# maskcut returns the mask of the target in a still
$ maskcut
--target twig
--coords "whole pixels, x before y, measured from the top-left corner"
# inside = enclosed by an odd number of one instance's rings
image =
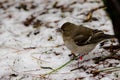
[[[79,58],[81,54],[77,54],[79,55],[75,56],[71,59],[59,67],[47,73],[42,75],[43,76],[49,75],[56,72],[64,67],[73,61],[79,59]]]
[[[91,20],[93,12],[94,12],[100,9],[105,9],[107,7],[103,6],[99,6],[99,7],[93,9],[89,11],[85,20],[83,21],[86,22],[87,22]]]
[[[107,68],[99,70],[95,70],[91,72],[94,74],[97,74],[95,73],[99,74],[100,72],[104,72],[116,70],[120,68],[120,67],[114,67],[110,68]]]
[[[65,63],[61,66],[45,74],[45,75],[49,75],[55,72],[56,72],[64,67],[73,61],[75,59],[73,59],[69,60],[69,61]]]

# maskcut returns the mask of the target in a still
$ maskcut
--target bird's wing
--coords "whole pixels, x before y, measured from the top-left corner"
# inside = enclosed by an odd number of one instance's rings
[[[89,32],[89,36],[88,34],[82,35],[77,35],[73,38],[75,42],[78,46],[82,46],[88,44],[92,44],[97,43],[105,38],[102,38],[104,34],[103,31],[99,30],[92,30],[90,34]]]
[[[73,39],[76,44],[76,45],[81,46],[86,44],[86,41],[90,38],[84,35],[76,35]]]

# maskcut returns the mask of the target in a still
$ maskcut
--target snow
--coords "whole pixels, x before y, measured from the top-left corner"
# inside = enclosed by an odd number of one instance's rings
[[[103,5],[103,3],[99,0],[87,0],[85,3],[84,0],[0,0],[2,4],[3,8],[0,8],[0,80],[44,80],[44,79],[41,74],[45,74],[51,71],[51,69],[44,69],[41,67],[48,67],[54,69],[58,68],[59,67],[65,63],[70,60],[69,54],[71,53],[64,44],[62,37],[61,32],[59,32],[58,28],[60,28],[63,23],[67,22],[71,22],[75,24],[80,25],[82,24],[90,28],[102,30],[106,30],[108,31],[104,33],[110,34],[114,34],[112,28],[112,24],[109,18],[103,9],[99,10],[98,10],[93,13],[93,17],[97,17],[98,21],[92,21],[84,23],[83,22],[83,21],[86,17],[86,13],[87,15],[88,11],[99,6]],[[94,75],[89,72],[94,69],[102,69],[108,67],[108,69],[110,64],[114,64],[113,67],[119,65],[120,61],[112,59],[110,60],[105,60],[105,62],[109,62],[106,64],[104,64],[104,60],[101,64],[96,64],[91,60],[81,63],[81,61],[74,61],[64,67],[56,72],[45,76],[45,80],[111,80],[116,79],[116,78],[113,73],[110,73],[104,77],[100,76],[104,74],[99,74],[96,76],[92,76]],[[94,55],[98,54],[97,55],[97,56],[102,54],[103,49],[101,50],[98,45],[89,55],[92,55],[92,57],[88,56],[88,58],[96,57]],[[26,26],[22,23],[25,21],[30,18],[33,16],[36,18],[30,23],[29,24],[31,25]],[[70,70],[77,68],[77,66],[84,66],[89,68],[87,70],[81,69],[73,71]],[[34,24],[37,20],[41,20],[41,24],[36,28],[33,28]],[[23,4],[27,5],[26,9],[23,9],[25,8],[19,5]],[[57,5],[57,7],[53,7],[53,5]],[[31,8],[31,6],[35,6],[35,8]],[[89,66],[91,66],[95,67],[93,69]],[[36,32],[40,32],[39,33],[35,35]],[[105,51],[105,54],[109,52]],[[92,54],[92,53],[96,53],[97,54]],[[17,7],[21,7],[20,9]],[[98,1],[99,3],[96,2]]]

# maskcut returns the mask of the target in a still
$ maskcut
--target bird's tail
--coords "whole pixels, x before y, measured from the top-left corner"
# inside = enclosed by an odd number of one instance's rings
[[[106,39],[115,38],[115,36],[114,35],[110,35],[107,34],[103,35],[103,38]]]

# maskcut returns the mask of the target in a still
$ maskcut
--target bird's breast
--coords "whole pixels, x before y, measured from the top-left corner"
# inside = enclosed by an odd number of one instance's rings
[[[65,39],[64,41],[65,45],[70,51],[74,53],[78,54],[82,53],[80,54],[84,53],[88,53],[95,48],[96,44],[91,44],[80,46],[76,45],[76,43],[72,40],[74,39]]]

